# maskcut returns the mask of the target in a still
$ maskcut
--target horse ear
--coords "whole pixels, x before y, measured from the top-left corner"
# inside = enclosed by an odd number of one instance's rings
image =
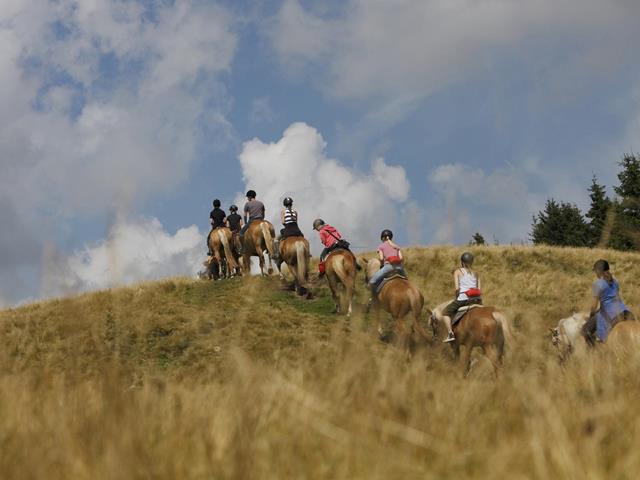
[[[548,329],[551,333],[555,334],[558,333],[558,329],[553,327],[548,327]]]

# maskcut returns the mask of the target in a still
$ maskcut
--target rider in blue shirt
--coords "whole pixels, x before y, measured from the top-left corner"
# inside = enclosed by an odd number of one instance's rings
[[[592,338],[595,329],[595,335],[600,342],[605,342],[612,327],[619,321],[633,319],[633,315],[625,305],[621,299],[619,291],[620,289],[618,281],[611,274],[609,265],[606,260],[598,260],[594,265],[594,272],[597,278],[592,287],[593,300],[590,313],[592,315],[583,328],[588,341]]]

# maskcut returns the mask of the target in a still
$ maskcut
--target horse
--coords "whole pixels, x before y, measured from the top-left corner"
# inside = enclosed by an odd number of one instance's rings
[[[578,348],[585,347],[587,343],[582,331],[585,323],[589,320],[590,316],[588,312],[577,312],[566,318],[560,319],[556,327],[548,327],[551,334],[551,340],[554,347],[558,350],[560,361],[563,362]],[[624,349],[634,346],[640,346],[640,322],[635,322],[635,318],[631,312],[625,312],[619,317],[614,322],[605,344],[615,350]]]
[[[307,294],[308,274],[309,270],[310,250],[308,241],[304,237],[298,236],[284,238],[280,243],[279,248],[279,256],[281,261],[285,262],[294,279],[294,286],[298,295],[303,295]]]
[[[243,236],[243,257],[245,269],[250,269],[250,256],[257,256],[259,259],[261,274],[265,276],[265,261],[264,256],[265,250],[269,255],[269,266],[267,271],[269,275],[273,273],[272,263],[275,256],[274,242],[275,232],[273,225],[269,221],[263,220],[252,220]]]
[[[471,366],[471,354],[474,347],[480,347],[484,354],[489,360],[497,377],[503,358],[505,341],[509,344],[513,344],[513,337],[508,320],[505,314],[494,307],[477,305],[470,307],[452,327],[456,338],[451,344],[455,357],[462,359],[463,377],[468,376]],[[445,302],[434,308],[430,321],[434,339],[438,340],[438,325],[442,322],[443,310],[451,302]],[[461,358],[460,354],[460,347],[465,347]]]
[[[388,279],[374,299],[373,305],[379,333],[381,332],[380,313],[382,308],[391,315],[395,323],[396,331],[400,345],[404,348],[406,358],[411,359],[411,335],[414,330],[427,341],[431,339],[420,322],[424,302],[424,298],[420,291],[406,279],[398,277]],[[377,259],[368,261],[364,258],[359,258],[365,270],[365,282],[368,287],[369,279],[382,267]],[[405,320],[411,321],[411,327],[407,328]]]
[[[232,233],[230,229],[226,227],[219,227],[211,231],[209,238],[209,248],[213,254],[212,257],[219,267],[221,276],[229,278],[234,275],[237,270],[240,270],[238,259],[234,254],[232,247]]]
[[[349,318],[352,313],[352,301],[355,290],[355,283],[357,268],[355,256],[349,250],[341,249],[337,249],[330,252],[324,261],[325,275],[331,291],[333,300],[335,304],[335,313],[342,314],[346,314]]]

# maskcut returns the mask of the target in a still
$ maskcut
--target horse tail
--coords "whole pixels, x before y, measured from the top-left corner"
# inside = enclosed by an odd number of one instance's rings
[[[336,256],[333,260],[333,269],[336,275],[344,287],[344,291],[340,298],[341,311],[344,315],[346,309],[347,316],[351,316],[351,304],[355,286],[351,273],[355,273],[355,267],[352,268],[353,272],[347,271],[346,258],[344,255],[333,254]],[[355,279],[355,275],[353,275],[353,279]]]
[[[501,327],[505,340],[508,346],[511,347],[515,344],[515,338],[512,332],[509,321],[506,315],[502,312],[496,310],[491,314],[496,321]]]
[[[267,250],[269,254],[270,259],[273,259],[275,256],[275,251],[273,237],[270,230],[270,226],[267,222],[263,221],[260,225],[261,230],[266,244]]]
[[[298,278],[298,282],[300,286],[306,285],[307,275],[307,249],[303,241],[299,240],[295,244],[296,248],[297,262]]]
[[[410,297],[410,302],[411,308],[413,315],[413,321],[414,327],[422,337],[426,340],[431,340],[431,338],[425,330],[421,322],[422,311],[424,306],[424,300],[420,292],[413,288],[409,291]]]
[[[223,246],[224,251],[228,267],[232,269],[238,268],[234,258],[229,242],[224,230],[220,229],[218,231],[218,236]]]

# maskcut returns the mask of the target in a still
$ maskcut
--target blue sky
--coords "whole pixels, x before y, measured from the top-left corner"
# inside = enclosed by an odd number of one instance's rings
[[[359,247],[374,247],[381,228],[392,227],[401,243],[466,243],[475,230],[503,243],[526,241],[532,216],[550,196],[587,206],[586,190],[594,174],[611,188],[622,153],[640,149],[640,68],[632,44],[638,39],[640,4],[632,1],[547,0],[531,3],[462,0],[309,2],[298,0],[236,2],[100,0],[94,2],[11,0],[0,6],[1,78],[0,151],[0,215],[6,227],[0,235],[0,304],[176,274],[191,275],[199,268],[211,199],[241,202],[241,193],[251,186],[267,201],[270,214],[276,215],[283,195],[294,195],[306,234],[313,235],[308,225],[318,215],[340,227]]]

